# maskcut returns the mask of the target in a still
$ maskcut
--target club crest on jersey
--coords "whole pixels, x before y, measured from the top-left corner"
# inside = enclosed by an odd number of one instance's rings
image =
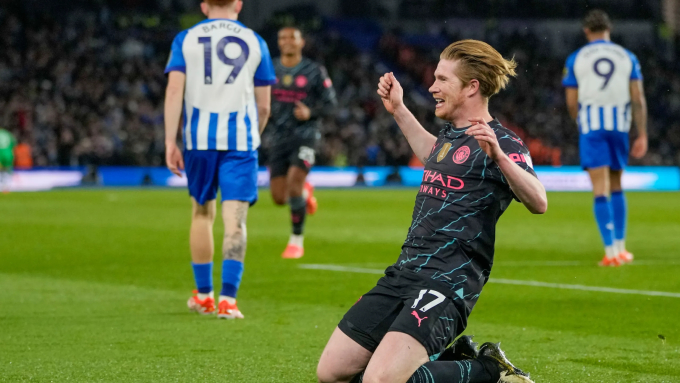
[[[292,84],[293,80],[293,76],[289,74],[283,75],[282,82],[284,86],[289,86]]]
[[[308,82],[307,78],[305,76],[301,75],[300,75],[295,78],[295,82],[297,87],[302,88],[306,86]]]
[[[441,162],[446,156],[450,150],[452,146],[452,144],[450,143],[445,143],[440,150],[437,157],[437,162]]]
[[[462,146],[454,152],[453,158],[453,162],[457,164],[461,164],[465,162],[469,157],[470,153],[470,148],[467,146]]]

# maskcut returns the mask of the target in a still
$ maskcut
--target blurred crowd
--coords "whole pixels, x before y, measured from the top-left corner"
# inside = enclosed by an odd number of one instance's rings
[[[518,64],[517,77],[511,80],[506,90],[491,98],[490,110],[503,124],[517,133],[528,145],[535,163],[554,165],[573,165],[579,163],[578,144],[578,132],[575,122],[569,117],[561,83],[565,58],[555,58],[545,54],[538,37],[530,33],[514,33],[504,34],[497,30],[489,29],[484,39],[497,49],[506,57],[514,57]],[[641,62],[648,107],[649,152],[642,160],[631,159],[632,165],[680,165],[680,65],[674,61],[666,61],[658,52],[665,50],[650,46],[635,52]],[[404,43],[398,34],[387,33],[381,40],[381,54],[394,62],[424,88],[428,87],[431,83],[441,49],[426,49]],[[431,40],[455,41],[464,37],[447,34],[443,30],[437,35],[433,35]],[[574,41],[570,51],[574,51],[587,42],[583,39]],[[664,46],[667,41],[657,41],[658,46]],[[638,134],[633,127],[630,134],[634,137]]]
[[[164,147],[162,105],[166,80],[163,74],[165,55],[172,33],[149,24],[147,20],[129,18],[115,18],[106,12],[94,13],[73,11],[59,20],[49,17],[23,20],[13,14],[0,13],[0,89],[0,124],[14,132],[20,142],[29,142],[35,166],[63,166],[113,164],[122,165],[162,165]]]
[[[180,28],[176,23],[161,22],[159,18],[115,15],[105,11],[94,12],[72,11],[62,17],[23,18],[0,9],[0,108],[0,125],[14,132],[19,141],[31,148],[34,166],[114,165],[139,165],[160,166],[164,164],[163,100],[166,81],[163,72],[171,41]],[[318,32],[308,34],[305,54],[325,64],[336,88],[339,103],[336,113],[324,121],[317,163],[330,166],[419,165],[391,116],[385,112],[375,92],[379,74],[393,70],[404,86],[407,104],[427,129],[436,133],[444,124],[433,116],[434,101],[427,93],[441,48],[416,46],[405,42],[399,31],[383,33],[376,49],[370,52],[356,50],[337,33],[325,33],[321,27]],[[519,64],[518,77],[512,80],[507,90],[491,99],[491,112],[528,143],[536,164],[578,164],[578,131],[566,112],[561,79],[563,60],[544,56],[537,48],[537,37],[530,34],[505,34],[490,29],[486,40],[507,57],[514,56]],[[642,63],[650,115],[650,154],[636,164],[680,165],[680,72],[676,66],[663,61],[652,50],[637,53]],[[266,160],[268,142],[265,131],[262,160]],[[276,52],[274,35],[267,37],[272,52]],[[445,35],[437,37],[453,42],[461,37]],[[574,49],[583,41],[574,41]]]

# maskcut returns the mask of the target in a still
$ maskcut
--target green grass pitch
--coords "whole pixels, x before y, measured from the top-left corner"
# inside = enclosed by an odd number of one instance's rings
[[[239,304],[247,319],[240,321],[224,321],[189,313],[185,303],[193,287],[188,246],[190,206],[186,191],[153,189],[143,190],[95,189],[0,195],[0,381],[250,382],[314,382],[316,362],[333,328],[358,297],[375,285],[378,275],[299,268],[300,264],[326,264],[381,270],[396,260],[410,220],[416,190],[398,189],[318,190],[319,213],[307,221],[306,256],[300,260],[280,259],[290,229],[287,209],[274,207],[266,189],[261,191],[261,200],[250,212],[248,224],[248,253]],[[640,263],[617,269],[596,267],[603,253],[593,217],[590,193],[551,193],[549,212],[543,216],[533,216],[515,202],[498,223],[496,259],[491,278],[639,290],[636,294],[488,283],[473,313],[465,334],[474,334],[477,341],[501,341],[510,359],[540,382],[680,382],[680,217],[680,194],[629,193],[630,220],[628,244]],[[675,292],[676,297],[643,295],[648,291]],[[215,226],[216,243],[221,243],[221,223]],[[218,262],[215,268],[215,283],[220,283]]]

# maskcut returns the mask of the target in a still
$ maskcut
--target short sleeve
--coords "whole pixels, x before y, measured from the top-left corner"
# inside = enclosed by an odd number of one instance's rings
[[[519,138],[514,135],[507,134],[504,136],[499,136],[498,139],[499,144],[504,153],[514,162],[523,169],[534,176],[538,178],[533,168],[533,165],[530,153],[525,143]],[[521,202],[519,198],[514,193],[499,168],[499,172],[501,175],[501,182],[507,186],[509,191],[514,199],[519,202]]]
[[[254,86],[267,86],[272,85],[276,83],[276,76],[275,71],[269,49],[267,44],[262,37],[256,34],[258,40],[260,45],[261,55],[261,61],[255,73],[254,80]]]
[[[632,69],[630,77],[630,80],[642,80],[641,66],[638,59],[635,54],[631,53],[633,52],[628,52],[628,54],[632,62]]]
[[[576,58],[578,51],[568,57],[566,61],[563,73],[562,85],[565,87],[578,87],[578,83],[575,74],[574,70],[574,66]]]
[[[182,47],[188,32],[188,30],[182,32],[177,35],[173,41],[170,54],[167,65],[166,64],[165,74],[175,71],[186,73],[186,63]]]
[[[514,162],[526,171],[535,176],[537,176],[533,168],[533,164],[530,153],[525,143],[520,138],[509,134],[503,137],[498,137],[499,144],[504,153]]]

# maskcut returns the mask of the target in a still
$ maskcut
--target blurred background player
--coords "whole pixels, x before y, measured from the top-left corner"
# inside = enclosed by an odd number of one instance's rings
[[[16,145],[16,141],[13,135],[8,131],[0,127],[0,189],[4,193],[8,193],[10,185],[14,159],[14,149]]]
[[[331,114],[337,102],[332,83],[324,67],[302,56],[302,50],[305,44],[301,31],[294,27],[285,27],[278,32],[278,41],[281,57],[274,60],[277,82],[272,91],[273,96],[271,127],[268,131],[269,139],[271,143],[269,164],[271,175],[271,192],[274,202],[278,205],[290,204],[292,231],[288,244],[282,255],[283,258],[299,258],[303,256],[303,233],[306,213],[314,214],[317,208],[317,203],[313,193],[313,186],[305,180],[315,161],[316,146],[320,137],[319,128],[322,118]]]
[[[193,208],[190,243],[197,292],[188,302],[189,308],[202,314],[211,314],[215,310],[213,297],[212,268],[214,249],[212,229],[216,213],[216,195],[219,187],[221,193],[223,218],[225,229],[223,245],[222,288],[219,299],[218,318],[244,318],[236,304],[236,298],[242,275],[246,246],[246,222],[248,207],[257,201],[258,148],[260,144],[260,136],[269,118],[271,85],[275,83],[275,76],[268,47],[260,36],[236,20],[242,6],[241,0],[207,0],[200,5],[208,19],[181,33],[175,38],[166,70],[169,75],[165,105],[166,161],[169,169],[178,176],[185,165]],[[181,116],[183,121],[184,153],[176,146],[176,138]]]
[[[595,216],[605,247],[605,254],[600,266],[616,266],[633,260],[633,255],[626,250],[625,240],[627,213],[621,182],[623,171],[628,162],[629,150],[629,133],[632,121],[634,120],[638,135],[633,144],[631,154],[636,158],[641,158],[647,153],[647,110],[639,61],[633,53],[610,41],[611,24],[608,15],[600,10],[593,10],[584,17],[583,30],[589,43],[569,56],[566,62],[563,84],[566,88],[566,97],[569,113],[577,122],[580,134],[580,155],[582,167],[588,171],[593,187]]]

